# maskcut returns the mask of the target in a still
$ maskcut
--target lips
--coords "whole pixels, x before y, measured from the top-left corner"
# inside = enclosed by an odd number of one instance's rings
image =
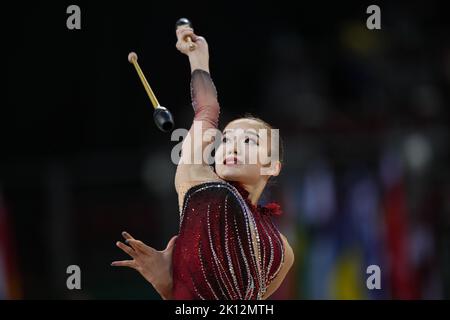
[[[238,160],[236,156],[230,156],[226,157],[223,163],[223,164],[228,165],[236,165],[241,164],[241,161]]]

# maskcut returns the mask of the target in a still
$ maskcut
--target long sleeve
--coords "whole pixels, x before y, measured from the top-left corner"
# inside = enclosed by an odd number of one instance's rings
[[[209,73],[201,69],[197,69],[192,72],[190,85],[192,105],[194,112],[193,123],[182,145],[182,156],[177,168],[175,180],[175,187],[178,193],[180,212],[184,197],[188,189],[198,184],[208,181],[216,181],[221,179],[215,173],[209,164],[203,161],[203,155],[208,145],[211,145],[211,141],[203,140],[206,131],[210,129],[217,129],[219,120],[220,108],[217,97],[217,91]],[[201,122],[201,132],[195,132],[194,126],[195,122]],[[194,164],[195,158],[194,154],[202,156],[201,163]],[[197,143],[199,138],[202,139],[201,143]],[[196,135],[201,133],[201,136]]]
[[[207,128],[217,128],[219,119],[220,109],[217,97],[217,91],[209,73],[203,70],[197,69],[191,73],[191,99],[195,114],[194,120],[201,121]]]

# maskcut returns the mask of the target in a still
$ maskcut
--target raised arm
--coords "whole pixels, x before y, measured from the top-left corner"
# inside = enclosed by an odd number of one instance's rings
[[[184,26],[178,28],[176,32],[178,40],[176,46],[179,51],[188,56],[191,69],[191,94],[192,104],[194,111],[194,120],[189,132],[182,145],[181,155],[181,159],[178,165],[175,180],[175,185],[179,198],[180,209],[183,202],[184,195],[188,189],[203,182],[220,180],[211,167],[205,160],[203,156],[208,145],[211,145],[211,140],[205,136],[205,132],[211,132],[218,127],[220,108],[217,97],[217,92],[209,72],[209,55],[207,43],[205,39],[194,34],[191,28]],[[195,49],[191,51],[187,42],[183,39],[190,36],[195,45]]]

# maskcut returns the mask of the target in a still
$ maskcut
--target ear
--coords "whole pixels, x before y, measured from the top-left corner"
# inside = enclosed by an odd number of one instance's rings
[[[278,176],[281,171],[282,164],[279,160],[272,164],[268,170],[268,174],[271,176]]]

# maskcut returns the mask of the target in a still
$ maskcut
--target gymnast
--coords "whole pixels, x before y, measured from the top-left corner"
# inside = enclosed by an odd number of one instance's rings
[[[129,267],[138,271],[151,284],[163,299],[246,300],[267,299],[278,289],[294,262],[294,254],[285,236],[280,233],[271,218],[282,213],[280,207],[276,202],[263,206],[257,203],[269,180],[280,173],[283,158],[281,145],[277,143],[262,143],[259,132],[267,131],[271,135],[274,128],[263,120],[250,116],[233,120],[225,126],[220,143],[215,151],[213,167],[202,158],[201,163],[191,163],[196,151],[203,155],[210,144],[198,138],[196,143],[189,143],[190,139],[184,139],[175,177],[175,188],[178,195],[180,218],[178,235],[173,237],[164,250],[159,251],[134,238],[127,232],[122,233],[126,243],[118,241],[117,246],[130,256],[133,260],[115,261],[111,265]],[[200,124],[202,134],[218,127],[220,109],[216,90],[210,74],[208,45],[204,37],[196,35],[189,24],[182,24],[176,30],[177,39],[176,48],[189,58],[191,73],[191,98],[195,116],[187,137],[194,135],[194,124]],[[269,164],[261,161],[251,162],[251,154],[276,154],[280,156]]]

